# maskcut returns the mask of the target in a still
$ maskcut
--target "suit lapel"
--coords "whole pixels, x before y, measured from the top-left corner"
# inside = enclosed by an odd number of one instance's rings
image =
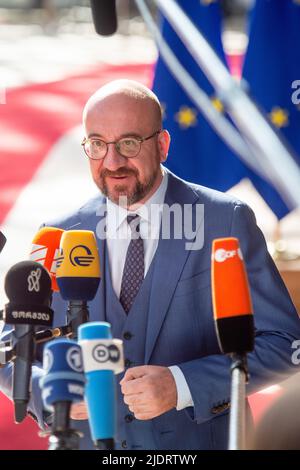
[[[165,207],[163,212],[160,239],[154,261],[155,263],[150,298],[145,353],[145,365],[149,362],[156,341],[165,318],[181,274],[190,252],[186,247],[186,242],[192,240],[187,240],[184,236],[179,239],[174,239],[174,221],[171,216],[171,235],[170,239],[162,239],[162,228],[169,218],[166,208],[178,203],[182,209],[184,204],[188,204],[193,215],[195,211],[195,203],[198,201],[199,197],[193,190],[176,177],[169,173],[168,187],[165,199]],[[203,220],[198,221],[198,229]]]

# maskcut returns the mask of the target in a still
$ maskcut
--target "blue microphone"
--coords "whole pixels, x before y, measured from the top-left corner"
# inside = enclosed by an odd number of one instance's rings
[[[85,374],[86,378],[85,395],[85,400],[87,405],[91,435],[97,449],[102,450],[109,450],[114,449],[114,441],[116,422],[116,388],[114,375],[123,371],[124,367],[124,362],[122,341],[112,337],[110,324],[105,322],[90,322],[79,327],[78,332],[78,342],[81,347]]]
[[[45,374],[40,380],[40,385],[42,389],[42,397],[45,408],[49,411],[54,412],[53,421],[49,443],[50,443],[49,450],[75,450],[79,448],[79,441],[80,435],[77,431],[70,428],[70,410],[72,403],[83,401],[84,397],[84,390],[85,378],[83,372],[83,368],[81,350],[80,346],[73,340],[59,339],[48,343],[44,348],[43,357],[43,367]]]

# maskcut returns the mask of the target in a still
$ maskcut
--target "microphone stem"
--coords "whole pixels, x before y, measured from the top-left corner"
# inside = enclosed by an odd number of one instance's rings
[[[30,325],[16,325],[14,333],[16,341],[15,352],[16,356],[14,360],[13,371],[13,396],[15,415],[15,420],[18,424],[23,421],[27,414],[27,406],[30,396],[31,369],[35,354],[35,347],[33,339],[34,333],[34,327]]]
[[[70,428],[70,411],[72,403],[69,401],[62,401],[54,403],[54,412],[53,423],[51,427],[51,435],[49,439],[49,450],[79,450],[79,445],[80,433],[75,430]]]
[[[230,411],[229,434],[229,441],[228,450],[245,450],[245,427],[246,423],[245,421],[246,399],[246,384],[248,380],[248,376],[247,359],[246,354],[241,354],[235,353],[231,355],[232,360],[231,371],[231,404]]]
[[[54,414],[52,427],[52,431],[55,432],[60,432],[68,430],[70,426],[69,427],[70,421],[70,416],[71,402],[67,401],[62,401],[54,404]]]
[[[114,450],[114,439],[99,439],[94,442],[94,443],[97,450]]]
[[[69,303],[67,313],[67,322],[70,327],[71,325],[72,334],[70,337],[77,340],[78,334],[78,328],[80,325],[89,321],[89,312],[88,307],[86,301],[78,300],[70,300]]]

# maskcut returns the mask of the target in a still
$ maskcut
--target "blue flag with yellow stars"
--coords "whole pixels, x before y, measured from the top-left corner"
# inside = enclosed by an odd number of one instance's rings
[[[166,166],[177,175],[189,181],[223,191],[228,190],[248,174],[248,170],[239,158],[231,152],[210,126],[202,115],[177,82],[160,56],[156,65],[153,89],[162,103],[164,118],[163,126],[171,133],[171,147]],[[224,63],[226,62],[221,39],[222,18],[219,2],[215,0],[177,0],[178,4],[185,12],[206,38],[215,51]],[[213,88],[189,53],[168,22],[164,18],[161,28],[164,39],[175,54],[177,58],[203,91],[210,97],[214,105],[222,112],[222,105],[216,98]]]
[[[300,95],[297,91],[300,87],[300,49],[299,44],[300,22],[300,0],[256,0],[250,19],[249,27],[249,42],[243,70],[243,78],[248,82],[251,95],[266,113],[273,126],[282,133],[290,147],[300,156]],[[267,184],[257,174],[251,173],[251,181],[279,219],[284,216],[290,211],[274,187]]]

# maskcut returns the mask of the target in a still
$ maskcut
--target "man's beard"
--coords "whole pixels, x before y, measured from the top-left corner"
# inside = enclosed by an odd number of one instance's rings
[[[139,179],[139,174],[137,170],[133,169],[121,168],[115,172],[112,172],[108,170],[103,170],[100,175],[97,185],[104,195],[116,204],[130,206],[142,200],[151,190],[156,180],[158,174],[160,170],[160,164],[158,166],[149,178],[143,184]],[[114,186],[114,191],[110,191],[106,183],[106,177],[117,177],[120,176],[133,176],[136,181],[133,189],[129,191],[126,185],[121,183]]]

